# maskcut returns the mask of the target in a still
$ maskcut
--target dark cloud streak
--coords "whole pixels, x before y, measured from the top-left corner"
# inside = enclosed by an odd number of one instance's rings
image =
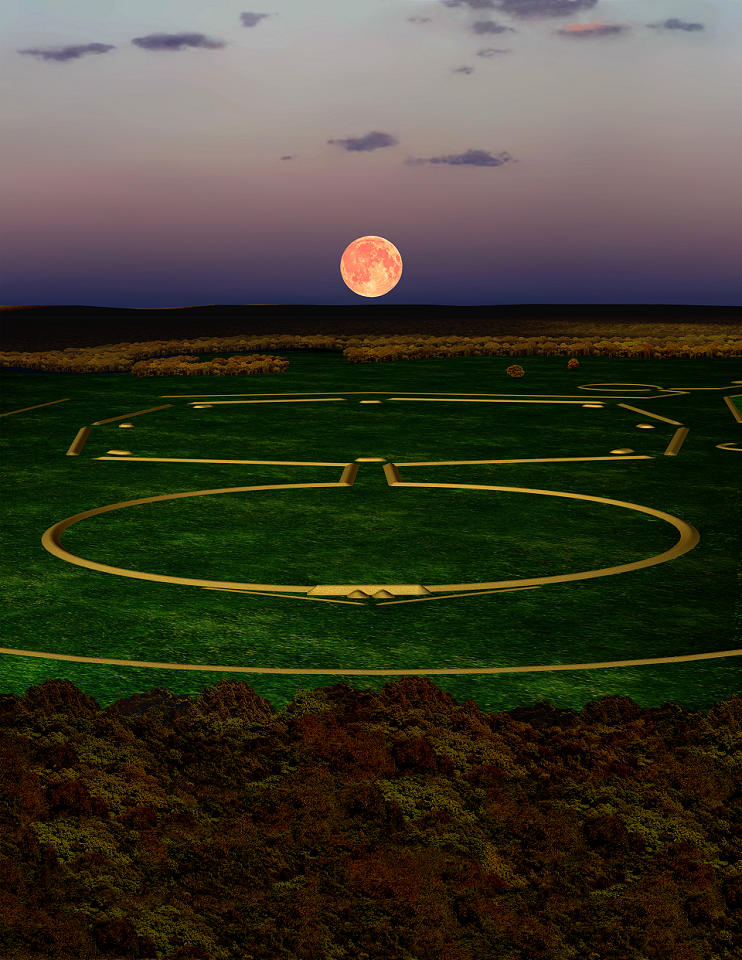
[[[492,21],[479,21],[474,23],[472,29],[476,34],[489,33],[517,32],[514,28],[502,26]]]
[[[239,15],[244,27],[255,27],[261,20],[271,16],[268,14],[246,12]]]
[[[399,141],[387,134],[376,131],[373,131],[364,137],[355,139],[333,140],[325,141],[329,144],[344,146],[350,152],[369,151],[384,147],[397,145]]]
[[[26,49],[17,51],[17,53],[38,56],[45,60],[61,62],[79,59],[84,53],[92,53],[101,54],[109,51],[115,49],[114,45],[103,44],[99,43],[90,43],[92,44],[70,46],[55,50]]]
[[[507,162],[519,162],[513,160],[506,151],[495,156],[486,151],[470,149],[463,154],[430,158],[426,159],[409,157],[404,161],[404,165],[415,166],[427,164],[465,165],[484,166],[499,166]],[[373,131],[362,138],[335,140],[328,140],[327,144],[343,146],[348,152],[369,152],[377,149],[398,145],[399,141],[390,135],[377,131]]]
[[[446,156],[426,159],[408,158],[404,161],[405,165],[442,164],[457,166],[462,165],[485,166],[500,166],[508,162],[517,162],[506,151],[494,156],[486,151],[469,149],[463,154]]]
[[[704,25],[699,23],[694,23],[686,22],[673,18],[658,24],[649,24],[648,26],[652,28],[679,29],[687,31],[694,31],[704,29]]]
[[[181,34],[155,34],[133,39],[131,43],[143,49],[152,50],[164,50],[179,51],[186,47],[210,49],[223,49],[227,44],[223,42],[210,40],[202,34],[192,33],[185,33]]]
[[[545,15],[546,16],[570,16],[582,10],[591,9],[597,5],[598,0],[441,0],[447,8],[455,8],[466,6],[473,10],[490,9],[498,9],[505,13],[516,16],[525,17]]]

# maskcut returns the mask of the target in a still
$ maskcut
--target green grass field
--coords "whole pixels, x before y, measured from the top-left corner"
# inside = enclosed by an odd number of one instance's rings
[[[338,353],[282,351],[291,361],[287,374],[246,377],[135,378],[130,373],[75,376],[2,371],[1,419],[3,648],[54,654],[197,667],[188,670],[0,655],[0,692],[19,694],[48,678],[67,678],[102,705],[158,686],[193,697],[223,678],[245,681],[279,710],[301,689],[343,682],[374,691],[406,673],[421,673],[457,698],[494,712],[541,700],[576,709],[607,693],[627,695],[644,707],[671,701],[702,710],[740,690],[742,661],[737,657],[611,668],[505,673],[432,674],[425,671],[580,664],[704,654],[742,647],[742,513],[739,476],[742,429],[723,397],[742,393],[740,360],[584,358],[573,372],[564,357],[477,357],[351,365]],[[397,464],[402,482],[527,488],[617,500],[670,514],[699,531],[701,541],[681,556],[637,570],[522,589],[375,600],[236,592],[120,576],[70,563],[44,549],[41,536],[58,522],[95,508],[148,497],[248,486],[339,482],[345,464],[374,456]],[[361,462],[353,486],[255,491],[185,497],[113,510],[81,521],[61,534],[63,548],[87,560],[145,574],[253,584],[462,584],[559,576],[635,563],[671,550],[680,538],[675,526],[646,512],[574,498],[466,488],[389,486],[381,461]],[[298,466],[127,460],[111,450],[127,450],[133,457],[213,460],[288,461]],[[664,455],[679,426],[690,430],[676,456]],[[92,428],[79,456],[66,455],[81,427]],[[547,462],[452,465],[446,461],[521,459]],[[514,380],[504,372],[512,362],[523,365],[526,376]],[[354,675],[361,670],[397,671],[396,675]]]

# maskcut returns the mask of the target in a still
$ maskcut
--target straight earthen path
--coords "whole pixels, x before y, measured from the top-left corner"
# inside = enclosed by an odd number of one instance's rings
[[[452,461],[394,464],[381,457],[359,457],[355,463],[302,463],[294,461],[257,461],[132,457],[130,451],[115,450],[95,459],[136,461],[303,465],[344,467],[341,480],[335,483],[289,484],[221,489],[144,498],[91,510],[68,519],[47,530],[41,541],[47,550],[67,562],[120,576],[197,586],[206,589],[284,597],[287,592],[310,594],[291,599],[322,600],[317,594],[344,595],[350,599],[321,601],[353,603],[372,597],[385,603],[414,602],[452,598],[451,590],[467,590],[454,596],[475,596],[524,589],[538,589],[540,585],[614,574],[663,562],[691,550],[701,538],[697,530],[685,522],[660,511],[620,501],[554,491],[479,485],[402,483],[397,467],[438,466],[473,464],[552,462],[581,462],[597,460],[653,459],[647,455],[629,456],[634,451],[620,447],[607,457]],[[389,486],[472,488],[571,497],[616,505],[648,513],[672,523],[682,534],[676,546],[661,555],[631,564],[563,576],[487,583],[438,585],[402,584],[286,586],[198,580],[147,574],[96,563],[70,553],[61,545],[61,532],[77,521],[117,508],[175,498],[254,490],[350,486],[354,482],[359,462],[383,462]],[[594,669],[692,661],[742,655],[742,649],[675,657],[560,665],[445,669],[368,670],[248,667],[182,664],[98,658],[0,648],[0,653],[58,660],[163,669],[275,674],[359,676],[364,675],[454,675]],[[506,399],[482,399],[498,395],[482,395],[458,402],[579,403],[583,407],[602,408],[603,402],[584,403],[584,399],[518,397],[508,394]],[[677,427],[664,455],[676,456],[690,430],[676,421],[621,402],[622,407]],[[211,396],[191,405],[195,408],[207,408],[219,403],[307,402],[306,393],[303,400],[217,400]],[[662,391],[660,397],[689,393],[689,388],[665,389],[648,385],[620,384],[622,390],[634,388],[637,393],[651,388]],[[80,454],[91,428],[81,428],[66,455]],[[173,406],[169,404],[93,423],[101,425],[161,410]],[[736,420],[742,423],[742,417],[732,401],[734,394],[723,397]],[[430,397],[394,397],[388,399],[436,402]],[[425,594],[412,600],[392,601],[399,594]],[[733,453],[742,451],[735,443],[717,445]],[[604,389],[613,385],[603,383],[579,389]],[[434,592],[449,591],[446,597],[430,596]],[[325,398],[321,401],[343,401],[341,397]],[[652,429],[652,424],[637,424],[639,428]],[[448,402],[458,396],[445,395]]]

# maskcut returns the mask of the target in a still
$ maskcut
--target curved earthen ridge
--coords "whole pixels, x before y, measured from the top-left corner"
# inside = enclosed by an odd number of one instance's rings
[[[250,492],[257,490],[353,486],[358,469],[358,463],[345,465],[340,481],[335,483],[289,484],[267,485],[213,489],[143,498],[93,509],[63,520],[47,530],[42,537],[42,544],[46,550],[65,561],[102,572],[139,579],[238,592],[303,593],[308,597],[329,596],[344,596],[351,600],[362,600],[372,597],[379,600],[407,595],[427,595],[436,593],[496,591],[587,579],[632,571],[674,559],[694,548],[700,539],[700,534],[693,526],[667,513],[651,508],[613,499],[540,489],[475,484],[415,483],[402,482],[396,464],[384,463],[384,470],[390,486],[492,490],[500,492],[556,496],[608,504],[650,514],[671,523],[680,533],[680,538],[674,547],[657,556],[627,564],[563,575],[517,580],[431,585],[403,584],[287,585],[218,581],[153,574],[103,564],[77,556],[61,545],[61,534],[69,527],[83,520],[109,511],[152,502],[217,494]],[[651,459],[651,457],[632,457],[629,459]],[[606,458],[571,458],[577,459],[610,459]]]
[[[411,676],[544,672],[621,667],[667,663],[677,663],[742,655],[742,650],[730,650],[685,656],[574,664],[452,669],[444,668],[420,669],[356,669],[274,668],[170,663],[99,658],[4,648],[0,648],[0,654],[7,654],[55,660],[162,669],[238,673],[355,676],[387,675],[392,676]]]

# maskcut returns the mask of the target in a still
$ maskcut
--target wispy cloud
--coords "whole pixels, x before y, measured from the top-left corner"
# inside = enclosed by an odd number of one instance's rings
[[[407,165],[436,164],[443,164],[457,166],[462,165],[485,166],[489,167],[502,165],[508,162],[517,162],[506,151],[494,156],[486,151],[469,149],[464,154],[452,155],[424,159],[408,158],[403,162]]]
[[[210,40],[202,34],[194,33],[184,33],[182,34],[154,34],[133,39],[131,43],[143,49],[152,50],[181,50],[187,47],[210,49],[221,49],[227,46],[225,42]]]
[[[472,25],[473,31],[478,34],[489,33],[498,33],[511,32],[515,33],[517,32],[514,28],[503,26],[492,21],[478,21]]]
[[[444,6],[452,8],[465,6],[472,10],[497,9],[508,15],[525,18],[537,15],[564,17],[596,6],[599,0],[441,0]],[[212,39],[201,33],[157,33],[134,38],[129,42],[142,50],[173,53],[187,49],[222,50],[228,45],[225,41]],[[515,160],[505,151],[495,155],[485,150],[469,149],[463,153],[429,158],[408,157],[403,161],[406,165],[441,164],[454,166],[467,165],[485,167],[496,167]],[[23,49],[17,53],[39,57],[43,60],[60,63],[75,61],[88,54],[104,54],[116,49],[114,44],[93,43],[67,46],[56,49]],[[391,135],[378,131],[373,131],[362,137],[327,140],[328,144],[341,147],[350,153],[365,152],[397,146],[400,142]],[[624,25],[596,22],[570,24],[555,32],[565,36],[593,37],[608,33],[619,33],[628,30]],[[475,21],[470,28],[475,35],[489,34],[518,33],[516,29],[489,21]],[[675,18],[647,26],[656,29],[694,31],[704,29],[703,24],[685,22]],[[272,15],[263,13],[245,12],[240,14],[241,24],[247,28],[253,28]],[[484,58],[512,52],[511,48],[484,48],[476,54]],[[473,67],[464,66],[452,69],[457,73],[472,74]],[[408,21],[419,23],[431,22],[431,17],[411,17]],[[294,155],[282,155],[281,160],[297,159]]]
[[[653,28],[678,29],[688,31],[704,30],[704,25],[700,23],[686,22],[673,18],[657,24],[648,24],[648,27]]]
[[[80,59],[84,55],[89,53],[100,54],[116,49],[114,45],[97,43],[92,43],[88,44],[72,45],[53,50],[47,50],[32,48],[17,51],[19,54],[37,56],[44,60],[50,61],[63,62]]]
[[[462,154],[442,156],[424,159],[409,157],[403,162],[407,165],[438,164],[454,165],[499,166],[507,162],[516,162],[505,152],[495,156],[485,150],[469,150]],[[327,143],[344,147],[348,152],[367,152],[382,148],[398,145],[399,141],[389,135],[379,131],[373,131],[364,137],[340,140],[328,140]],[[287,157],[281,159],[291,159]]]
[[[328,140],[327,144],[340,145],[350,152],[372,151],[381,147],[393,146],[398,144],[397,140],[389,135],[378,131],[374,131],[361,138],[334,140]]]
[[[492,9],[498,9],[509,14],[522,17],[539,16],[568,16],[596,6],[599,0],[440,0],[447,8],[455,8],[465,6],[473,10]]]

